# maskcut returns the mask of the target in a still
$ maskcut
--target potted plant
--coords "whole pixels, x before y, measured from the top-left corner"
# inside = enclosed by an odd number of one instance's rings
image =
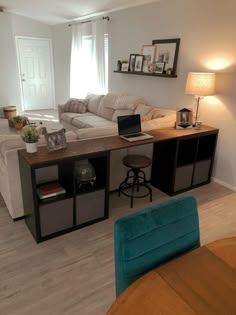
[[[20,116],[15,116],[9,119],[14,123],[14,125],[15,129],[19,130],[22,129],[24,122],[24,117]]]
[[[33,153],[37,152],[37,143],[40,137],[41,131],[35,127],[28,125],[27,125],[23,127],[21,131],[21,136],[23,140],[26,144],[26,151],[29,153]]]

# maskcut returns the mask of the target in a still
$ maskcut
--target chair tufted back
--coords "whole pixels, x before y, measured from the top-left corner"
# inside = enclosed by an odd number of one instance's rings
[[[196,200],[191,196],[185,196],[169,200],[169,201],[153,206],[121,218],[115,222],[114,234],[115,248],[116,293],[118,297],[128,286],[142,275],[148,271],[174,258],[199,247],[200,245],[199,228],[199,224]]]

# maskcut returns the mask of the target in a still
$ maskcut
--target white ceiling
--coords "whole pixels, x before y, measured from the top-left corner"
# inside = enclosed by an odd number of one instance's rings
[[[81,19],[87,16],[94,15],[98,13],[106,12],[110,12],[130,7],[136,6],[153,2],[157,2],[161,0],[19,0],[0,0],[0,7],[4,7],[4,11],[20,15],[34,19],[47,24],[52,25],[66,22],[71,21],[75,19]]]

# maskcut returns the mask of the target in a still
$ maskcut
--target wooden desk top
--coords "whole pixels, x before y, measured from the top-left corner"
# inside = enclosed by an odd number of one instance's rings
[[[138,146],[142,145],[180,137],[186,137],[197,134],[206,133],[218,132],[218,129],[212,127],[206,126],[202,126],[202,128],[198,130],[197,129],[177,130],[174,128],[165,128],[148,131],[147,133],[153,135],[153,138],[145,140],[133,142],[132,143],[122,139],[118,136],[105,137],[101,138],[74,141],[67,144],[67,148],[52,152],[48,152],[45,146],[38,147],[38,152],[33,154],[29,154],[23,149],[18,151],[20,156],[24,158],[31,166],[37,165],[43,163],[58,161],[78,156],[89,156],[89,155],[113,151],[113,150],[124,149],[129,147]]]
[[[125,290],[109,309],[107,315],[173,315],[232,315],[236,314],[236,237],[217,241],[202,247],[153,270],[142,277]]]

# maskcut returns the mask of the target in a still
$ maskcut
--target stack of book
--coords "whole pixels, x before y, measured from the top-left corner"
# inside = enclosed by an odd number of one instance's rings
[[[53,183],[49,183],[41,185],[37,188],[37,193],[40,199],[44,199],[57,196],[63,194],[67,193],[66,192],[63,186],[62,186],[57,182],[51,182]]]

